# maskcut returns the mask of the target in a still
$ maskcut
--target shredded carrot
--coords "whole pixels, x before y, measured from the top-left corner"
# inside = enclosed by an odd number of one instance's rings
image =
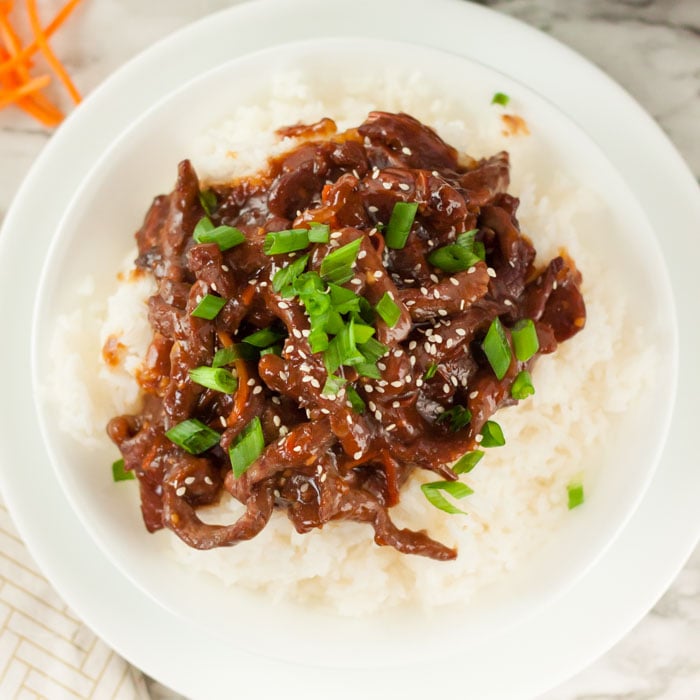
[[[49,45],[41,25],[36,5],[36,0],[26,0],[26,4],[29,15],[30,22],[37,42],[42,53],[58,78],[64,85],[74,101],[77,105],[81,100],[81,96],[63,65],[55,55]]]
[[[237,374],[238,386],[236,390],[233,409],[229,415],[227,421],[228,425],[232,426],[235,422],[243,413],[248,399],[249,393],[248,381],[249,377],[247,369],[246,361],[242,359],[238,359],[234,362]]]
[[[63,24],[81,0],[68,0],[61,8],[46,28],[42,28],[35,0],[26,0],[26,9],[34,36],[32,42],[25,47],[14,27],[10,15],[14,8],[14,0],[0,0],[0,109],[14,104],[46,126],[53,127],[59,124],[64,118],[62,111],[41,92],[51,81],[49,75],[31,76],[29,69],[33,66],[32,58],[37,51],[41,52],[52,70],[76,103],[80,101],[80,95],[63,64],[59,61],[47,41]]]

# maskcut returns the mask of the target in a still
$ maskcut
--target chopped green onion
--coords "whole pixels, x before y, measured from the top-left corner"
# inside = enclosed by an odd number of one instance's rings
[[[220,438],[220,434],[209,427],[197,419],[189,419],[180,423],[169,430],[165,434],[169,440],[191,454],[199,454],[206,451],[219,443]]]
[[[217,197],[214,191],[210,189],[201,191],[197,194],[201,205],[207,215],[210,216],[217,207]]]
[[[451,467],[456,474],[463,474],[471,472],[484,455],[484,452],[480,450],[475,450],[467,453]]]
[[[522,400],[535,393],[535,391],[531,376],[529,372],[523,369],[516,377],[511,387],[511,397],[518,400]]]
[[[375,329],[371,326],[360,323],[354,322],[354,330],[355,342],[359,345],[367,343],[370,339],[375,333]]]
[[[309,232],[305,229],[294,229],[267,233],[265,239],[263,246],[263,250],[266,255],[271,255],[288,253],[307,248],[309,244]]]
[[[522,319],[515,324],[511,331],[516,356],[519,361],[524,362],[530,359],[539,349],[539,342],[534,322],[530,319]]]
[[[252,360],[257,358],[258,352],[252,347],[244,343],[235,344],[219,349],[214,356],[212,363],[212,368],[217,368],[232,364],[235,360],[239,359]]]
[[[483,242],[475,240],[475,236],[479,233],[478,229],[473,229],[458,235],[456,239],[456,244],[466,249],[477,257],[481,261],[485,261],[485,247]]]
[[[352,319],[348,324],[344,325],[340,332],[330,341],[328,349],[324,352],[324,359],[328,372],[332,374],[336,369],[342,365],[352,366],[362,363],[366,361],[364,356],[356,346],[355,331],[355,325]]]
[[[571,510],[584,503],[584,488],[582,482],[575,482],[567,485],[568,499],[568,509]]]
[[[346,380],[342,377],[330,374],[328,376],[321,393],[325,396],[333,396],[337,395],[346,383]]]
[[[260,350],[260,358],[268,354],[274,354],[279,356],[282,352],[282,346],[278,345],[273,345]]]
[[[481,431],[482,439],[480,443],[481,447],[495,447],[502,446],[506,444],[505,438],[502,430],[499,424],[494,421],[486,421]]]
[[[319,317],[327,313],[331,307],[331,301],[329,295],[317,290],[315,290],[308,294],[300,295],[301,299],[310,318]]]
[[[491,104],[498,104],[504,107],[508,105],[510,101],[510,97],[506,94],[501,92],[496,92],[493,96]]]
[[[241,432],[233,442],[229,448],[229,456],[232,466],[233,473],[236,478],[240,478],[262,453],[265,446],[263,433],[260,418],[256,416]]]
[[[360,345],[359,348],[368,363],[375,363],[388,352],[389,348],[372,337]]]
[[[404,248],[416,215],[418,207],[418,203],[397,202],[394,206],[391,216],[384,235],[386,244],[389,248],[396,249],[400,249]]]
[[[423,380],[428,380],[432,379],[435,375],[438,369],[438,363],[431,363],[426,370],[423,376]]]
[[[296,280],[304,271],[310,255],[307,254],[288,265],[282,268],[275,273],[272,283],[274,291],[279,293],[287,287],[293,285]]]
[[[127,471],[125,468],[125,463],[123,459],[119,459],[112,464],[112,471],[113,481],[117,482],[135,479],[135,475],[133,471]]]
[[[265,348],[271,346],[284,337],[284,334],[271,328],[266,328],[257,331],[241,339],[243,342],[258,348]]]
[[[328,349],[329,343],[328,334],[320,328],[315,328],[310,331],[308,340],[312,353],[322,352]]]
[[[360,302],[361,298],[357,296],[355,292],[338,285],[332,283],[328,285],[331,301],[334,311],[343,314],[353,312],[359,312],[360,308]]]
[[[353,386],[349,385],[346,389],[346,393],[347,399],[350,403],[354,411],[359,414],[364,414],[366,410],[366,405],[364,401]]]
[[[214,295],[206,294],[191,313],[191,316],[208,320],[213,320],[225,305],[226,303],[226,299]]]
[[[472,412],[461,406],[454,406],[454,407],[441,413],[435,421],[439,423],[448,420],[450,421],[450,427],[451,431],[456,432],[466,426],[472,420]]]
[[[222,226],[214,227],[209,218],[205,217],[200,220],[196,226],[193,234],[194,240],[198,243],[216,243],[222,252],[243,243],[246,240],[245,236],[239,229],[228,226]]]
[[[315,243],[328,243],[330,238],[330,227],[326,224],[320,224],[315,222],[311,222],[308,234],[309,241]]]
[[[358,374],[358,375],[378,380],[381,379],[381,374],[376,364],[363,362],[354,366]]]
[[[294,292],[301,297],[315,292],[316,291],[325,291],[325,284],[317,272],[313,271],[309,271],[301,274],[294,280],[293,285]]]
[[[348,281],[352,278],[354,273],[352,267],[357,257],[363,240],[359,238],[333,251],[325,257],[320,266],[320,276],[327,281],[340,285]]]
[[[462,271],[466,270],[473,266],[481,260],[476,254],[464,246],[456,244],[450,244],[433,250],[428,257],[429,262],[436,267],[450,273]]]
[[[229,370],[205,366],[201,366],[190,370],[189,373],[191,380],[205,387],[227,394],[231,394],[236,390],[238,382]]]
[[[499,318],[497,316],[492,322],[482,344],[482,348],[496,376],[499,380],[503,379],[510,365],[512,358],[511,350],[504,330]]]
[[[461,499],[473,493],[472,489],[461,481],[439,481],[424,484],[420,487],[425,496],[432,505],[445,512],[452,514],[467,514],[466,512],[459,509],[452,504],[442,495],[441,491],[445,492],[457,499]]]
[[[399,307],[389,294],[389,292],[385,292],[375,307],[376,311],[389,328],[393,328],[398,321],[401,315],[401,311]]]

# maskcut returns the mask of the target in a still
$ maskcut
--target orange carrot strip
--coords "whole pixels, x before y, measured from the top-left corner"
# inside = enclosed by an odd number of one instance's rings
[[[0,109],[1,109],[12,103],[16,102],[23,97],[45,87],[50,83],[51,79],[49,75],[44,75],[38,77],[19,87],[6,91],[0,91]]]
[[[57,31],[66,20],[75,8],[83,0],[69,0],[57,14],[54,18],[43,31],[44,36],[48,39]],[[20,64],[26,62],[39,48],[38,42],[35,40],[10,59],[0,65],[0,74],[11,70]]]
[[[26,0],[26,4],[29,15],[30,23],[40,50],[58,78],[64,85],[69,94],[76,104],[80,102],[82,98],[65,68],[53,52],[48,43],[40,22],[36,5],[36,0]]]
[[[242,359],[238,359],[234,362],[237,373],[238,385],[235,395],[233,409],[226,420],[230,427],[235,423],[236,419],[242,415],[249,396],[249,388],[247,383],[249,378],[246,361]]]

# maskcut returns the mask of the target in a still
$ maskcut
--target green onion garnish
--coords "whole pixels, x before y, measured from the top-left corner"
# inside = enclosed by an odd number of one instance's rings
[[[332,374],[328,376],[321,393],[326,396],[334,396],[338,394],[347,381],[343,378]]]
[[[433,250],[428,257],[429,262],[436,267],[450,273],[452,273],[466,270],[473,266],[481,260],[476,254],[465,247],[457,244],[452,244]]]
[[[330,238],[330,227],[326,224],[320,224],[315,222],[311,222],[308,234],[309,241],[315,243],[328,243]]]
[[[112,471],[113,481],[117,482],[135,479],[135,475],[133,471],[127,471],[125,468],[125,463],[123,459],[119,459],[112,464]]]
[[[334,311],[341,314],[353,312],[359,312],[360,308],[360,298],[353,291],[332,283],[328,285],[330,294],[330,298]]]
[[[217,206],[217,197],[213,190],[209,189],[208,190],[200,191],[198,195],[199,201],[207,216],[211,216],[211,215]]]
[[[386,244],[389,248],[396,249],[400,249],[404,248],[416,215],[418,207],[418,203],[397,202],[394,206],[391,216],[384,235]]]
[[[471,411],[461,406],[454,406],[454,407],[441,413],[435,421],[439,423],[449,420],[451,431],[456,432],[466,426],[471,421],[472,415]]]
[[[299,276],[303,273],[310,256],[307,254],[279,270],[275,274],[272,282],[274,291],[279,293],[287,287],[292,285]]]
[[[329,343],[329,338],[327,333],[319,327],[311,329],[308,339],[309,345],[312,353],[322,352],[328,349]]]
[[[320,276],[327,281],[340,285],[348,281],[352,278],[354,273],[352,268],[361,247],[362,239],[358,238],[343,246],[333,251],[325,257],[320,266]]]
[[[456,239],[456,244],[466,249],[475,255],[479,260],[484,261],[485,259],[485,247],[483,242],[475,240],[475,236],[480,231],[477,229],[473,229],[458,235]]]
[[[328,372],[332,374],[342,365],[346,365],[351,366],[360,364],[366,361],[365,357],[356,346],[355,329],[355,321],[351,319],[330,342],[328,348],[324,354],[324,360]]]
[[[493,96],[491,104],[498,104],[502,106],[507,106],[511,98],[507,94],[500,92],[496,92]]]
[[[524,362],[530,359],[539,349],[539,342],[534,322],[530,319],[522,319],[515,324],[511,331],[516,356],[519,361]]]
[[[431,363],[426,370],[423,377],[424,380],[428,380],[432,379],[435,375],[438,369],[438,363]]]
[[[389,296],[389,292],[385,292],[375,307],[376,311],[389,328],[393,328],[398,321],[401,315],[401,310],[394,300]]]
[[[518,400],[522,400],[535,393],[535,391],[531,376],[529,372],[523,369],[516,377],[511,387],[511,397]]]
[[[360,345],[359,348],[368,363],[375,363],[388,352],[389,347],[383,344],[372,337]]]
[[[229,456],[232,466],[233,473],[236,478],[240,478],[262,453],[265,446],[263,433],[260,418],[256,416],[241,432],[236,438],[229,448]]]
[[[271,328],[266,328],[257,331],[241,339],[243,342],[258,348],[265,348],[271,346],[284,337],[284,334]]]
[[[221,297],[208,294],[206,294],[191,313],[191,316],[208,320],[213,320],[225,305],[227,300]]]
[[[456,474],[462,474],[471,472],[484,455],[484,452],[480,450],[475,450],[467,453],[451,467]]]
[[[205,387],[227,394],[233,393],[236,389],[238,384],[237,380],[230,371],[223,368],[217,368],[205,366],[201,366],[190,370],[189,373],[191,380]]]
[[[459,509],[452,504],[442,495],[441,491],[445,492],[457,499],[461,499],[473,493],[472,489],[461,481],[438,481],[421,485],[421,489],[428,500],[432,505],[445,512],[452,514],[467,514],[466,512]]]
[[[510,346],[501,323],[497,316],[492,322],[482,344],[482,348],[496,376],[499,380],[503,379],[510,365],[512,358]]]
[[[235,344],[219,349],[214,356],[211,367],[215,369],[221,367],[232,364],[235,360],[239,359],[252,360],[256,359],[258,355],[258,351],[248,344],[242,343]]]
[[[199,454],[213,447],[219,443],[220,438],[220,434],[209,427],[197,419],[189,419],[180,423],[169,430],[165,434],[169,440],[191,454]]]
[[[309,232],[305,229],[294,229],[267,233],[265,239],[263,246],[263,250],[266,255],[271,255],[287,253],[305,249],[309,244]]]
[[[584,488],[582,482],[575,482],[567,485],[568,499],[568,509],[571,510],[584,503]]]
[[[375,333],[375,329],[371,326],[367,325],[357,322],[353,321],[354,327],[354,332],[355,342],[360,345],[368,342]]]
[[[506,444],[505,438],[502,430],[499,424],[494,421],[486,421],[481,431],[482,439],[480,443],[481,447],[495,447],[502,446]]]
[[[194,240],[198,243],[216,243],[222,252],[243,243],[246,239],[245,236],[239,229],[228,226],[222,226],[214,227],[211,221],[207,216],[200,220],[196,226],[193,234]]]
[[[366,410],[366,405],[364,401],[353,386],[349,385],[346,389],[346,395],[347,399],[350,403],[354,411],[359,414],[364,414]]]
[[[358,364],[354,366],[358,374],[358,375],[378,380],[382,379],[381,378],[381,374],[376,364],[363,362]]]
[[[274,354],[280,356],[282,352],[282,345],[273,345],[266,348],[260,350],[260,357],[270,354]]]

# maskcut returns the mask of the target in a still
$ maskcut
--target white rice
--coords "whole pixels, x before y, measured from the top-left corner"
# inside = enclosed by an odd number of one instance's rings
[[[566,247],[583,273],[588,320],[584,331],[538,362],[533,373],[536,395],[496,415],[508,440],[506,447],[491,450],[465,481],[476,491],[465,503],[470,516],[449,516],[428,504],[417,485],[434,479],[434,475],[418,472],[402,490],[401,503],[391,512],[398,525],[427,530],[436,539],[459,548],[457,561],[446,563],[400,554],[391,548],[374,546],[370,526],[336,521],[305,535],[298,535],[284,514],[277,512],[263,532],[249,544],[206,552],[190,549],[168,531],[157,536],[170,539],[169,553],[192,570],[208,571],[228,585],[263,591],[271,599],[311,600],[331,606],[342,614],[357,615],[404,603],[427,607],[467,601],[480,589],[496,582],[544,544],[567,515],[567,484],[584,473],[587,460],[639,394],[654,362],[651,349],[642,353],[624,291],[612,273],[586,245],[585,231],[600,224],[604,213],[596,199],[562,172],[553,171],[538,155],[536,125],[529,124],[534,136],[505,137],[498,109],[483,105],[468,110],[434,97],[419,75],[398,86],[391,77],[367,77],[362,84],[345,85],[343,97],[322,95],[298,76],[285,75],[273,86],[268,103],[241,107],[226,122],[215,125],[197,140],[192,159],[203,181],[222,181],[259,170],[268,155],[290,149],[295,141],[273,137],[274,128],[331,115],[342,128],[358,125],[372,108],[408,112],[434,127],[449,143],[477,158],[507,148],[513,161],[511,192],[521,198],[519,217],[523,230],[533,239],[541,265]],[[133,377],[151,337],[144,301],[154,288],[150,278],[124,276],[116,291],[106,302],[92,301],[87,280],[85,307],[60,319],[52,350],[62,360],[53,378],[52,393],[61,398],[63,427],[89,445],[97,444],[109,417],[135,409],[139,396]],[[231,523],[243,507],[230,499],[202,515],[209,522]],[[109,336],[116,336],[126,348],[120,366],[108,367],[99,351]]]

